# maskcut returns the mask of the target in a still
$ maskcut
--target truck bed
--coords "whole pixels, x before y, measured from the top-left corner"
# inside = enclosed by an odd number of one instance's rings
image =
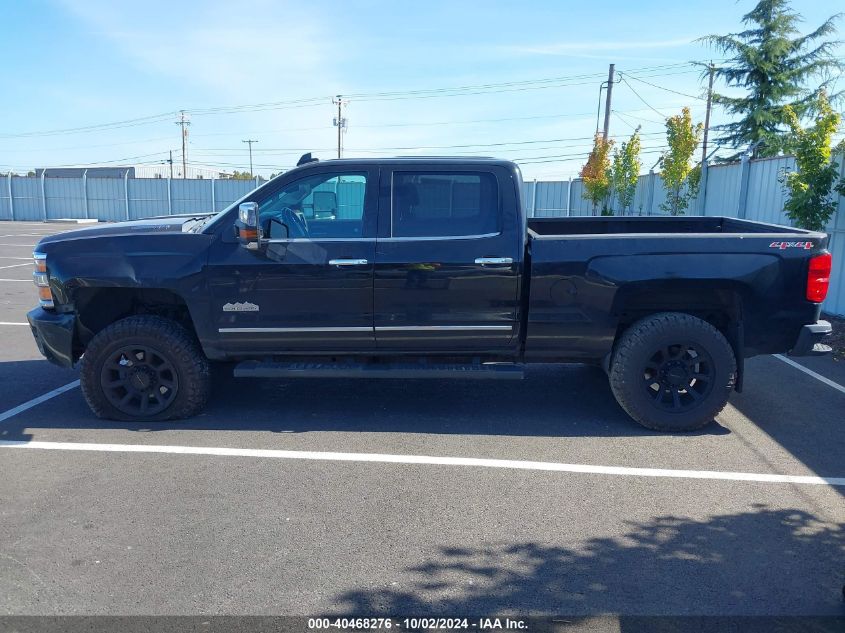
[[[750,234],[809,235],[811,232],[800,229],[727,217],[654,217],[650,216],[614,217],[590,217],[544,218],[533,218],[528,220],[529,235],[533,233],[532,237],[573,235],[672,234],[682,233],[707,234]]]
[[[795,341],[802,324],[816,322],[820,305],[804,300],[808,259],[826,249],[828,238],[824,233],[724,217],[573,217],[528,220],[530,281],[526,356],[551,356],[565,352],[572,358],[599,358],[613,346],[619,324],[637,313],[662,310],[704,313],[708,305],[729,303],[744,324],[746,355],[787,349]]]

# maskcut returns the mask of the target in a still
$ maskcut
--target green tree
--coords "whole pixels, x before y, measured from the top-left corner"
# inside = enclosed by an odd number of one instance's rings
[[[639,157],[641,149],[641,144],[639,132],[641,128],[637,127],[634,133],[627,142],[623,142],[620,147],[614,150],[612,165],[610,171],[610,183],[612,191],[619,204],[622,215],[625,215],[633,203],[640,171],[642,166]]]
[[[728,87],[742,89],[747,93],[741,97],[714,93],[712,102],[723,107],[736,120],[712,128],[723,133],[717,142],[732,148],[743,148],[753,144],[753,158],[773,156],[785,150],[789,136],[786,106],[790,106],[799,119],[811,114],[819,94],[844,66],[835,56],[835,48],[840,43],[826,38],[836,33],[835,23],[839,15],[833,16],[808,34],[801,35],[798,27],[802,17],[790,8],[788,0],[761,0],[742,20],[748,29],[727,35],[710,35],[701,39],[732,58],[715,70],[716,77],[723,80]],[[741,150],[727,160],[736,160],[741,154]],[[835,102],[842,96],[842,92],[831,98]],[[814,88],[811,84],[815,81],[820,82]]]
[[[660,208],[674,216],[684,214],[690,200],[697,195],[700,181],[700,167],[691,165],[691,159],[699,143],[703,127],[701,123],[693,124],[690,109],[684,106],[681,114],[670,117],[666,120],[667,140],[668,148],[660,160],[663,185],[667,193],[667,198]]]
[[[786,214],[798,227],[810,230],[823,231],[836,208],[836,198],[830,195],[833,191],[845,197],[845,179],[837,177],[838,164],[831,159],[834,153],[845,151],[845,141],[841,142],[835,150],[832,146],[832,138],[841,122],[842,116],[833,110],[826,95],[823,91],[818,96],[814,109],[817,113],[812,125],[805,128],[801,126],[797,112],[788,105],[785,109],[791,132],[797,170],[784,173],[781,178],[789,197],[785,205]]]
[[[231,175],[231,179],[240,180],[249,180],[254,178],[252,174],[247,171],[243,171],[243,172],[235,170]]]
[[[607,211],[607,200],[611,190],[610,179],[610,151],[613,144],[613,140],[605,140],[600,134],[596,134],[593,148],[587,160],[580,173],[584,186],[583,197],[592,203],[594,216],[600,204],[604,215]]]

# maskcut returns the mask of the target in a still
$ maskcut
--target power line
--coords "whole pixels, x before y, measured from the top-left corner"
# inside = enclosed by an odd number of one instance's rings
[[[630,84],[624,77],[621,80],[621,82],[626,84],[642,103],[643,103],[649,108],[656,113],[665,120],[667,117],[662,113],[648,103]]]
[[[352,94],[348,96],[360,101],[372,101],[445,96],[466,96],[518,90],[528,90],[586,85],[593,82],[579,80],[590,80],[603,75],[600,73],[584,74],[517,81],[400,91],[388,91]],[[91,132],[147,125],[164,121],[180,112],[170,111],[154,115],[80,127],[18,133],[0,133],[0,138],[19,138]],[[199,116],[303,107],[311,107],[322,106],[329,97],[323,96],[263,103],[188,109],[183,109],[185,113]],[[634,68],[627,72],[647,73],[641,76],[653,77],[687,73],[696,71],[663,72],[687,66],[695,62],[684,62],[673,64]]]
[[[449,151],[449,156],[472,156],[481,153],[491,153],[511,155],[548,150],[560,150],[564,149],[577,150],[583,150],[586,155],[592,147],[590,143],[576,143],[574,144],[564,144],[509,148],[496,148],[491,152],[484,149],[468,150],[453,150]],[[206,154],[199,152],[194,152],[194,156],[197,156],[198,160],[215,160],[237,158],[238,154],[230,153]],[[349,150],[349,154],[355,156],[363,154],[369,156],[391,156],[396,153],[389,150]],[[293,157],[298,157],[301,152],[272,152],[262,155],[263,160],[279,157],[289,160]],[[655,138],[646,140],[663,142],[663,138]],[[628,135],[623,136],[627,139]]]
[[[582,137],[573,137],[512,141],[485,143],[476,143],[445,145],[389,146],[385,146],[370,148],[346,148],[351,151],[411,150],[430,149],[454,149],[478,147],[500,147],[512,145],[527,145],[547,143],[563,143],[573,141],[593,141],[592,135]],[[311,151],[330,151],[334,148],[308,148],[284,147],[282,148],[261,148],[254,151],[259,152],[283,152],[288,151],[292,152]],[[232,148],[201,148],[193,151],[198,152],[221,151],[229,152]],[[647,136],[663,134],[662,132],[652,132],[642,134]],[[625,136],[623,135],[611,135],[615,136]]]
[[[613,113],[620,117],[620,120],[630,118],[637,119],[644,122],[655,123],[655,124],[664,125],[665,121],[656,121],[656,120],[629,114],[624,113],[619,111],[613,110]]]
[[[345,95],[358,101],[376,101],[418,98],[429,98],[443,96],[462,96],[519,90],[527,90],[585,85],[592,81],[579,81],[592,79],[602,75],[599,73],[584,74],[516,81],[448,87],[442,87],[412,90],[353,93]],[[330,96],[324,96],[272,102],[234,105],[190,110],[192,114],[201,115],[281,109],[292,107],[306,107],[322,105]],[[674,64],[636,68],[631,71],[658,71],[688,66],[693,62],[685,62]]]
[[[176,112],[169,112],[160,114],[113,122],[73,128],[58,129],[36,132],[10,133],[0,133],[0,138],[24,138],[36,136],[49,136],[65,134],[82,133],[96,131],[110,130],[162,122],[173,116]]]
[[[626,73],[625,76],[627,78],[635,79],[634,80],[659,89],[682,96],[703,101],[706,101],[706,99],[699,96],[692,95],[661,86],[648,81],[646,81],[633,75]],[[620,77],[622,74],[620,72]]]
[[[625,119],[623,117],[619,116],[618,112],[614,110],[611,110],[612,114],[616,115],[618,119],[628,127],[636,132],[639,128],[639,126],[635,126],[630,123]]]
[[[592,112],[539,115],[466,120],[404,123],[360,124],[355,128],[379,128],[399,127],[406,128],[435,126],[468,125],[499,122],[526,120],[540,120],[592,116]],[[169,136],[122,141],[113,143],[105,143],[89,145],[78,145],[62,147],[42,148],[25,147],[21,148],[5,148],[4,152],[56,152],[71,151],[157,142],[168,140]],[[329,126],[315,126],[313,127],[289,128],[270,130],[261,130],[264,134],[287,133],[291,132],[328,130]],[[190,135],[193,138],[239,136],[242,132],[225,132],[221,133],[203,133]],[[613,113],[635,117],[629,113],[647,110],[644,108],[631,110],[613,110]],[[303,148],[301,151],[319,151],[319,148]]]
[[[140,155],[120,158],[118,159],[100,161],[89,163],[77,163],[58,165],[53,165],[47,167],[49,168],[78,167],[92,167],[105,164],[109,164],[133,161],[143,158],[147,158],[153,156],[166,156],[169,151],[164,151],[160,152],[156,152]]]
[[[518,164],[538,164],[554,162],[559,162],[563,159],[576,159],[585,157],[583,153],[576,154],[573,154],[556,156],[538,157],[531,159],[518,160]],[[661,153],[664,148],[656,148],[648,150],[643,150],[640,154],[652,154]]]

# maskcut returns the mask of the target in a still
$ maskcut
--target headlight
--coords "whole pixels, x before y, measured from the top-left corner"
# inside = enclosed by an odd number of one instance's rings
[[[46,254],[34,251],[33,255],[35,267],[35,271],[33,274],[33,280],[38,290],[39,302],[42,307],[47,308],[54,308],[54,303],[52,293],[49,284],[49,275],[47,271],[46,260]]]

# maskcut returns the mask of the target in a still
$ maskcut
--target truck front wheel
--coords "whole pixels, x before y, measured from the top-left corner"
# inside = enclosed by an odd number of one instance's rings
[[[685,313],[660,313],[646,317],[635,323],[619,337],[612,356],[609,375],[611,388],[620,406],[636,421],[647,428],[663,431],[689,431],[701,428],[712,421],[725,406],[736,379],[736,361],[732,348],[721,332],[705,321]]]
[[[98,417],[124,421],[158,421],[190,417],[200,412],[206,403],[210,388],[209,364],[194,338],[186,329],[174,321],[153,315],[138,315],[122,319],[100,331],[90,342],[82,358],[81,367],[81,388],[89,406]]]

